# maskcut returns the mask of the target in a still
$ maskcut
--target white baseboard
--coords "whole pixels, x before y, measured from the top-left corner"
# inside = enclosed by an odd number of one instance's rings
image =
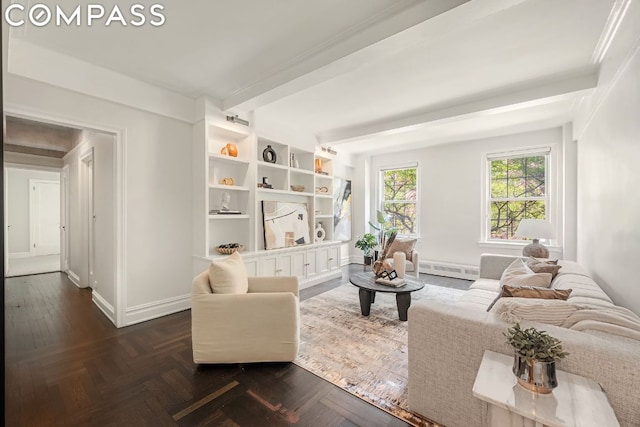
[[[330,273],[324,274],[315,278],[303,281],[299,283],[299,289],[304,289],[323,282],[336,278],[342,277],[342,270],[338,269]]]
[[[79,288],[82,288],[87,287],[81,285],[79,276],[72,271],[68,269],[67,273],[68,277],[71,281],[73,283]]]
[[[31,253],[29,252],[17,252],[13,253],[9,253],[8,258],[10,259],[8,260],[14,259],[27,258],[32,257]]]
[[[419,269],[421,273],[423,273],[441,276],[471,280],[476,280],[479,276],[479,266],[466,265],[429,260],[420,260],[419,263],[420,268]]]
[[[125,320],[124,325],[127,326],[164,316],[189,309],[191,308],[191,294],[187,294],[175,297],[174,297],[130,307],[125,310]]]
[[[92,290],[92,300],[94,303],[105,315],[113,324],[117,326],[116,321],[115,311],[114,307],[110,304],[100,295],[94,290]]]

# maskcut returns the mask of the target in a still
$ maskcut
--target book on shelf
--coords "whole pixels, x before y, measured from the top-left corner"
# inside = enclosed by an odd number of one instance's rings
[[[404,279],[398,277],[396,278],[391,280],[384,278],[376,278],[375,283],[393,287],[400,287],[406,285],[406,283]]]

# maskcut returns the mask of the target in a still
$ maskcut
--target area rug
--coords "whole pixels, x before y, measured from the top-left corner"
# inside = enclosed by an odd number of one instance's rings
[[[368,318],[360,314],[358,288],[349,284],[344,284],[332,290],[301,302],[301,340],[299,354],[294,363],[303,368],[389,413],[415,426],[436,426],[440,425],[409,411],[407,401],[407,364],[407,323],[398,319],[395,294],[377,293]],[[422,290],[412,293],[412,304],[424,299],[447,304],[454,303],[465,291],[436,286],[427,284]]]

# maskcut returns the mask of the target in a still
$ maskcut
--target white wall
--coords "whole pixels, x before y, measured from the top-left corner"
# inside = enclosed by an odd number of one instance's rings
[[[102,308],[109,312],[108,315],[113,318],[113,308],[116,304],[115,297],[115,200],[114,196],[115,174],[115,151],[116,139],[115,135],[92,131],[83,131],[79,145],[64,158],[64,164],[69,166],[69,217],[67,228],[69,239],[69,270],[79,278],[79,284],[84,287],[88,286],[92,288],[94,294],[98,294],[100,303],[106,302],[107,306]],[[95,226],[94,244],[96,261],[92,280],[89,276],[88,219],[86,207],[87,188],[82,179],[83,164],[81,157],[91,150],[93,151],[93,175]]]
[[[7,202],[8,218],[7,225],[11,226],[8,233],[9,254],[24,254],[30,252],[29,243],[30,232],[29,193],[29,179],[38,179],[54,181],[60,182],[60,176],[59,172],[25,169],[7,168]]]
[[[417,161],[419,168],[419,239],[416,247],[420,254],[421,261],[427,260],[463,265],[478,266],[481,253],[490,252],[519,255],[522,250],[521,246],[510,249],[494,245],[480,243],[483,218],[482,199],[483,179],[487,153],[535,147],[550,146],[555,160],[552,166],[553,173],[560,178],[562,171],[562,128],[555,128],[545,130],[428,147],[421,149],[374,156],[370,158],[370,172],[367,177],[358,179],[357,194],[369,195],[369,204],[358,203],[357,209],[362,209],[356,216],[361,219],[357,229],[358,234],[371,231],[366,224],[368,219],[375,215],[379,182],[379,172],[381,168],[405,165]],[[360,157],[357,161],[359,174],[367,168],[366,164],[369,159]],[[553,193],[562,200],[559,179]],[[558,203],[558,208],[554,215],[562,217],[562,205]],[[354,254],[361,255],[360,251],[353,249]],[[551,255],[562,256],[557,251]]]
[[[640,216],[640,169],[638,165],[640,153],[640,6],[636,1],[630,7],[627,18],[602,65],[598,90],[591,99],[584,103],[577,120],[580,125],[578,135],[578,261],[586,267],[614,302],[640,313],[640,288],[637,265],[640,254],[640,228],[637,223]]]
[[[190,146],[192,126],[188,123],[124,106],[43,83],[8,74],[5,81],[5,108],[54,117],[63,122],[93,124],[98,129],[103,128],[121,130],[124,141],[124,170],[125,212],[124,223],[126,238],[124,245],[124,260],[126,293],[123,297],[127,311],[125,322],[130,323],[188,307],[191,279],[191,154]]]

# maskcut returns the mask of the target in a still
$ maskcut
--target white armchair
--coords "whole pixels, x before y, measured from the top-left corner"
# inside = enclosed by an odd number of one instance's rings
[[[413,250],[411,259],[408,260],[405,253],[400,251],[397,251],[389,255],[392,258],[387,258],[387,260],[392,267],[400,274],[402,272],[409,272],[413,277],[419,278],[419,255],[417,251]],[[404,266],[404,269],[401,268]]]
[[[240,294],[213,294],[210,288],[208,270],[194,277],[192,293],[192,334],[193,358],[195,363],[237,363],[293,361],[297,354],[299,342],[299,324],[298,281],[296,277],[248,277],[248,292]]]

